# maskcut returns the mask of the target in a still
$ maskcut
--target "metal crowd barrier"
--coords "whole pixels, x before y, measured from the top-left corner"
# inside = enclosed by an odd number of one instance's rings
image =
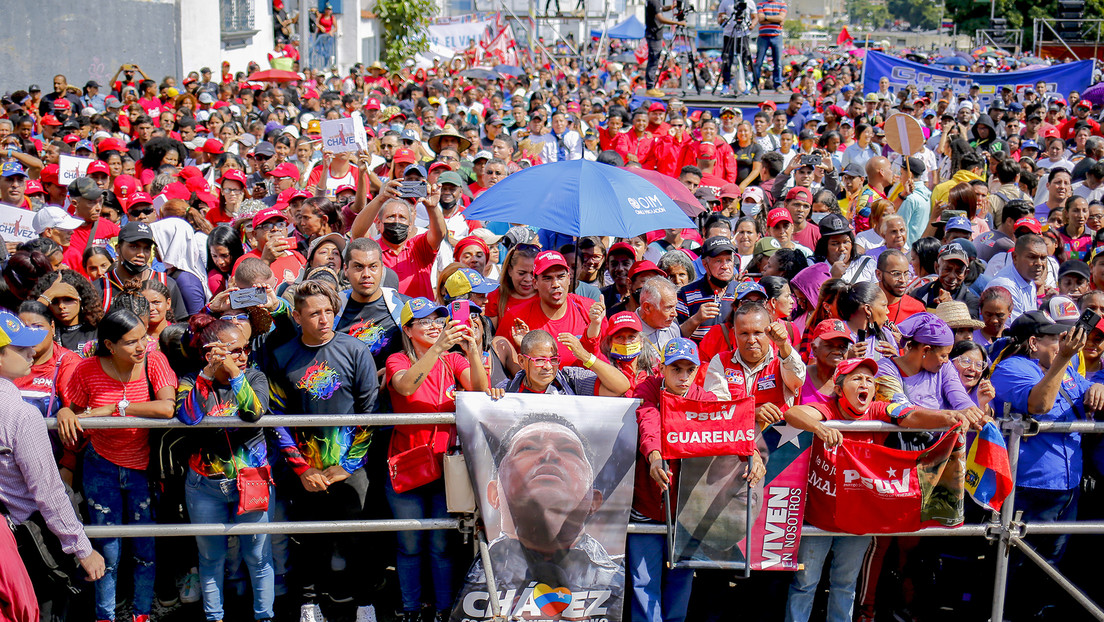
[[[1061,587],[1096,620],[1104,622],[1104,610],[1023,540],[1028,535],[1087,535],[1104,534],[1104,521],[1071,521],[1031,524],[1022,522],[1018,513],[1014,513],[1015,488],[1003,504],[1001,513],[986,524],[966,525],[955,528],[926,528],[916,532],[885,534],[879,536],[970,537],[981,536],[998,543],[991,620],[1003,621],[1010,555],[1012,548],[1018,549]],[[323,533],[355,531],[368,532],[471,529],[475,520],[469,518],[329,521],[309,521],[255,524],[186,524],[85,526],[85,532],[91,538],[150,537],[176,536]],[[86,429],[238,427],[282,427],[358,425],[387,426],[413,424],[451,424],[456,421],[453,413],[409,413],[401,414],[270,415],[250,424],[233,417],[206,418],[197,425],[188,426],[177,419],[156,419],[108,417],[82,419],[80,424]],[[1040,422],[1014,414],[999,422],[1006,437],[1011,474],[1017,473],[1020,445],[1023,438],[1041,433],[1104,433],[1104,422]],[[899,432],[902,428],[891,423],[831,421],[825,425],[846,432]],[[627,533],[665,534],[666,526],[629,523]],[[807,525],[802,529],[802,537],[827,537],[847,534],[827,532]],[[47,419],[49,429],[57,429],[57,419]]]

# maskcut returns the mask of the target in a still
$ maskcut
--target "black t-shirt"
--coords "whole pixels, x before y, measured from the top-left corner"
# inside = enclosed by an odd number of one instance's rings
[[[376,301],[361,304],[349,298],[336,326],[337,331],[353,336],[368,346],[378,369],[384,369],[387,357],[403,348],[399,327],[388,310],[384,296],[380,296]],[[396,293],[396,303],[401,305],[409,298]]]
[[[84,323],[79,323],[73,326],[57,326],[55,335],[57,342],[67,349],[74,352],[83,357],[91,356],[97,345],[97,329]]]
[[[647,0],[645,7],[645,39],[658,40],[662,37],[662,25],[658,22],[657,17],[662,11],[662,3],[658,0]]]
[[[737,167],[737,175],[736,180],[738,184],[749,175],[754,163],[760,161],[763,154],[763,148],[753,141],[748,147],[740,147],[737,141],[731,145],[735,156]]]
[[[374,362],[363,342],[338,331],[331,340],[320,346],[307,346],[298,338],[277,347],[265,364],[265,373],[269,379],[274,411],[292,414],[329,414],[370,413],[375,411],[379,385]]]

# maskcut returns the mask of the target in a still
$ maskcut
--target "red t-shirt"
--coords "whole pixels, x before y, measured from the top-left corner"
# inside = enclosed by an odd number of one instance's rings
[[[289,254],[277,258],[270,266],[271,270],[278,280],[290,283],[295,281],[306,262],[306,258],[297,251],[292,250]],[[261,258],[262,254],[260,250],[254,249],[245,254],[236,261],[233,267],[234,272],[242,261],[247,257],[254,257]]]
[[[484,314],[488,317],[495,318],[499,316],[500,306],[501,289],[497,289],[488,294],[487,302],[484,308]],[[534,297],[526,298],[520,298],[512,295],[505,305],[504,313],[508,312],[518,305],[532,299]]]
[[[394,412],[401,413],[444,412],[454,412],[457,391],[463,390],[460,381],[461,374],[470,368],[470,364],[464,355],[453,352],[446,353],[437,360],[427,377],[412,395],[404,396],[390,388],[390,381],[398,372],[411,369],[412,363],[404,351],[390,355],[386,362],[386,375]],[[448,425],[402,425],[395,428],[389,449],[389,456],[431,443],[435,453],[446,453],[453,426]]]
[[[205,214],[206,219],[214,226],[224,223],[232,223],[234,216],[227,214],[221,206],[216,208],[207,210]]]
[[[854,420],[892,422],[893,420],[888,413],[889,402],[879,401],[873,401],[863,416]],[[827,402],[804,404],[817,410],[823,415],[825,420],[852,420],[841,413],[838,407],[838,401],[833,399]],[[888,432],[848,432],[847,438],[852,441],[884,445]]]
[[[912,296],[907,294],[896,302],[888,305],[888,319],[896,324],[917,313],[927,311],[924,303]]]
[[[64,251],[63,256],[64,261],[70,268],[79,272],[84,276],[88,276],[84,269],[82,258],[93,224],[85,223],[73,231],[69,247]],[[92,241],[92,246],[107,246],[110,240],[118,236],[120,229],[118,225],[104,218],[99,218],[96,230],[96,238]]]
[[[137,379],[123,384],[105,371],[99,357],[84,358],[76,367],[68,384],[68,393],[74,411],[78,413],[86,408],[93,408],[116,404],[125,398],[133,403],[150,401],[154,396],[150,396],[150,384],[155,392],[161,388],[177,386],[177,378],[163,353],[154,351],[147,354],[147,370]],[[97,453],[118,466],[143,470],[147,468],[149,459],[148,429],[98,429],[85,431]]]
[[[431,300],[436,299],[430,276],[432,266],[437,254],[437,249],[431,247],[428,241],[427,233],[422,233],[408,240],[401,250],[397,252],[383,242],[379,240],[382,251],[381,258],[384,265],[394,270],[399,279],[399,292],[410,297],[424,297]]]
[[[57,388],[61,405],[68,405],[69,401],[68,385],[75,369],[82,360],[77,354],[55,343],[53,350],[53,356],[48,360],[32,366],[29,375],[13,380],[13,384],[23,392],[29,391],[50,394]]]
[[[505,314],[497,329],[496,336],[501,336],[512,340],[511,329],[516,319],[521,319],[532,330],[543,330],[549,333],[555,338],[561,333],[568,333],[579,337],[585,349],[593,353],[597,351],[598,339],[589,340],[585,335],[590,322],[589,309],[595,302],[591,299],[575,294],[568,294],[565,304],[568,308],[563,317],[557,320],[551,320],[544,314],[540,297],[536,296],[513,307]],[[561,359],[560,367],[581,366],[583,362],[576,358],[567,346],[558,342],[558,354]],[[606,320],[603,319],[599,336],[606,333]]]

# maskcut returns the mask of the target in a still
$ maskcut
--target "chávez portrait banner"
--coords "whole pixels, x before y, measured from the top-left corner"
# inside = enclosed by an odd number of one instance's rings
[[[678,501],[674,523],[675,537],[675,557],[677,565],[694,567],[743,568],[749,563],[752,570],[796,570],[806,496],[806,483],[813,435],[781,423],[765,428],[757,439],[757,446],[767,468],[763,481],[749,490],[744,476],[748,462],[737,455],[686,459],[681,462]],[[749,508],[751,513],[750,538],[747,526]]]
[[[510,394],[495,402],[484,394],[462,393],[457,396],[457,428],[487,532],[491,563],[503,615],[510,620],[620,621],[625,593],[624,549],[632,492],[637,442],[636,399]],[[453,622],[490,620],[493,615],[482,561],[478,558],[470,568],[451,618]]]

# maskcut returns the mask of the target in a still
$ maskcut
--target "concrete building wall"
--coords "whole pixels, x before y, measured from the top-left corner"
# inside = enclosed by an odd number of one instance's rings
[[[45,92],[50,92],[53,75],[60,73],[66,75],[70,84],[81,86],[91,78],[105,84],[123,63],[136,63],[153,79],[158,80],[167,75],[178,75],[181,65],[180,46],[164,44],[179,40],[178,0],[99,0],[94,3],[69,0],[6,0],[3,4],[4,18],[0,22],[0,92],[24,88],[33,83],[39,84]]]

